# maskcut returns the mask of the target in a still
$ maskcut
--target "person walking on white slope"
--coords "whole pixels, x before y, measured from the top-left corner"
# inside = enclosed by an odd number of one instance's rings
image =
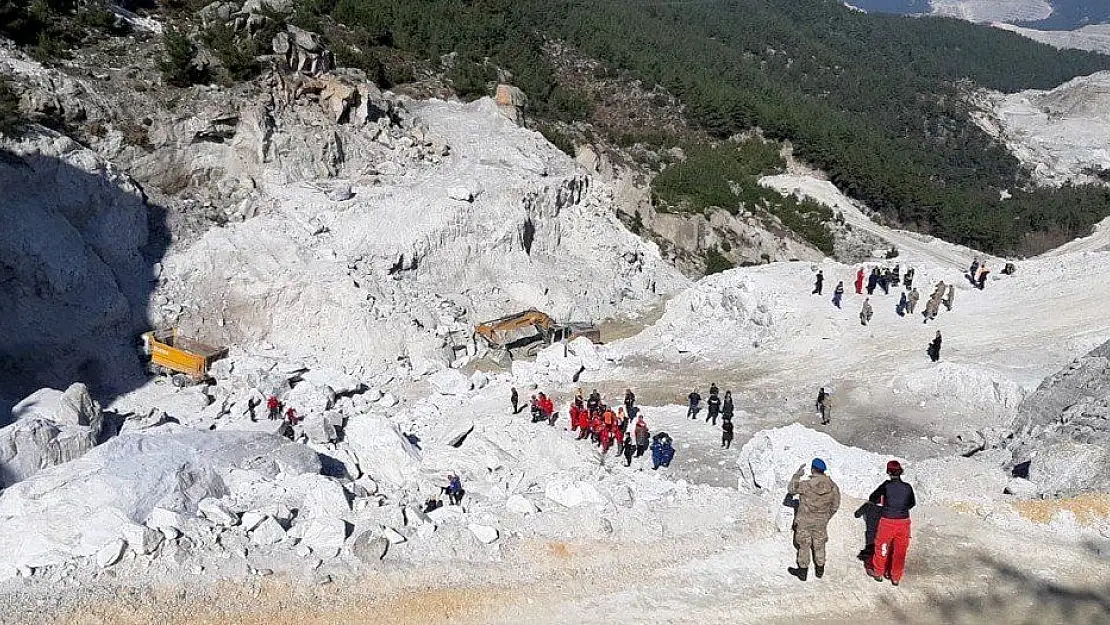
[[[687,418],[696,419],[701,407],[700,405],[701,401],[701,396],[696,389],[688,395],[688,409]]]
[[[867,326],[873,315],[872,305],[871,307],[869,298],[866,298],[862,308],[860,312],[860,319],[861,325]]]
[[[939,361],[942,341],[942,336],[939,330],[936,333],[935,338],[930,343],[927,349],[927,353],[933,363]]]

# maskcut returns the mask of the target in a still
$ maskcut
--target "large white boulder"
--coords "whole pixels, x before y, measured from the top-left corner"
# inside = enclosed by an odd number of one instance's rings
[[[572,478],[559,476],[549,480],[545,490],[545,495],[549,500],[566,507],[571,508],[582,505],[591,504],[599,505],[607,502],[606,498],[598,491],[596,487],[588,482],[577,480]]]
[[[590,339],[583,337],[578,337],[569,342],[567,345],[569,353],[576,357],[584,368],[589,371],[596,371],[602,369],[605,363],[604,359],[599,352],[596,345]]]
[[[229,527],[237,524],[239,521],[238,515],[230,509],[228,505],[219,499],[212,497],[208,497],[197,503],[197,512],[205,518],[215,524],[219,526]]]
[[[335,393],[330,387],[303,380],[285,395],[285,404],[295,409],[301,417],[313,414],[321,414],[332,408],[335,401]]]
[[[315,552],[322,553],[338,552],[344,546],[347,536],[348,524],[341,519],[329,518],[313,518],[299,523],[290,531],[290,535],[300,539],[300,544],[306,545]]]
[[[515,494],[508,497],[505,503],[506,510],[523,516],[535,513],[538,511],[535,505],[521,494]]]
[[[80,457],[96,446],[96,433],[91,427],[77,426],[60,426],[44,418],[33,417],[21,419],[10,425],[0,429],[0,487],[6,488],[34,475],[43,469],[71,461]]]
[[[462,395],[472,390],[473,384],[469,378],[457,370],[453,369],[444,369],[433,374],[428,378],[430,385],[439,393],[445,395]]]
[[[369,476],[380,485],[390,485],[394,487],[400,487],[415,477],[420,464],[420,455],[399,428],[382,415],[374,413],[366,413],[349,417],[345,430],[345,440],[354,454],[363,473]]]
[[[825,433],[815,431],[798,424],[792,424],[787,426],[758,432],[742,448],[737,461],[740,474],[739,483],[741,490],[755,491],[779,498],[785,495],[790,478],[801,465],[807,469],[814,458],[822,458],[828,467],[828,474],[838,485],[843,494],[865,499],[886,477],[885,466],[890,457],[843,445]]]
[[[490,544],[496,541],[499,536],[498,530],[495,528],[487,525],[477,524],[469,524],[468,528],[478,541],[484,544]]]
[[[334,394],[342,396],[360,392],[367,387],[354,376],[338,371],[325,368],[315,368],[301,374],[302,383],[309,382],[317,386],[330,388]]]
[[[18,420],[38,417],[49,420],[59,425],[80,426],[90,426],[96,434],[100,433],[102,416],[99,404],[92,399],[86,385],[82,383],[74,383],[63,392],[55,389],[45,388],[35,392],[15,405],[12,410],[13,417]]]
[[[337,434],[335,426],[326,418],[324,414],[312,414],[306,417],[301,427],[301,431],[311,443],[322,444],[333,442],[337,439]]]
[[[1035,484],[1039,493],[1051,496],[1075,493],[1094,486],[1107,465],[1110,464],[1110,452],[1104,446],[1085,443],[1068,441],[1052,443],[1039,450],[1031,457],[1028,480]]]
[[[250,538],[252,543],[258,545],[271,545],[279,542],[286,537],[286,531],[276,520],[271,517],[267,516],[254,529],[250,531]]]
[[[300,499],[300,516],[304,518],[312,518],[329,517],[342,518],[347,516],[351,510],[344,488],[336,481],[322,475],[314,474],[304,474],[287,480],[283,483],[287,490]]]
[[[372,530],[367,530],[358,535],[351,544],[351,550],[352,554],[365,564],[371,564],[382,559],[388,550],[390,544],[388,540]]]
[[[121,435],[62,466],[51,467],[5,490],[0,500],[0,551],[12,565],[38,567],[59,564],[77,557],[91,557],[119,536],[119,528],[126,523],[143,524],[162,514],[156,508],[194,514],[198,503],[205,498],[227,496],[225,481],[232,470],[245,467],[271,478],[281,473],[313,468],[317,473],[321,468],[315,452],[276,436],[255,433],[226,431],[204,432],[169,425],[156,431]]]
[[[152,553],[160,546],[164,539],[163,533],[143,525],[129,523],[123,525],[120,531],[122,538],[126,541],[128,546],[138,555],[146,555]]]

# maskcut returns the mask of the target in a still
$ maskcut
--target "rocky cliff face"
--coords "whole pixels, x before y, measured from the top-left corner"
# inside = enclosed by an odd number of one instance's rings
[[[1010,446],[1019,474],[1026,465],[1029,478],[1043,495],[1065,495],[1091,490],[1103,490],[1110,487],[1110,343],[1106,343],[1070,364],[1067,368],[1048,378],[1021,404],[1016,423],[1018,429]]]
[[[17,397],[43,385],[65,386],[77,379],[98,387],[127,385],[138,370],[132,335],[144,325],[144,311],[153,281],[153,266],[162,252],[156,245],[148,245],[148,220],[155,219],[139,186],[116,167],[69,138],[40,128],[17,140],[0,140],[0,188],[5,189],[0,204],[0,281],[5,295],[0,302],[0,395]]]
[[[113,371],[134,360],[129,345],[143,325],[172,326],[213,343],[276,346],[290,354],[318,356],[336,365],[372,368],[401,358],[434,369],[475,353],[468,333],[472,323],[527,307],[541,308],[561,320],[596,320],[644,310],[686,282],[651,246],[626,230],[616,218],[612,191],[537,134],[505,120],[489,98],[470,105],[438,101],[416,102],[380,90],[358,71],[332,70],[311,75],[278,65],[257,80],[230,87],[168,88],[152,80],[155,70],[140,58],[81,59],[99,70],[90,74],[41,67],[8,48],[3,54],[7,68],[19,75],[24,109],[57,120],[90,148],[53,134],[104,172],[127,171],[123,195],[136,198],[111,208],[112,222],[91,221],[90,245],[113,272],[84,271],[50,278],[42,303],[72,289],[81,322],[72,326],[66,316],[33,314],[36,324],[52,318],[72,332],[21,332],[28,336],[58,335],[44,352],[38,342],[16,353],[45,354],[36,366],[47,370],[76,334],[113,337]],[[66,185],[37,174],[12,183],[32,190],[15,198],[21,206],[53,206]],[[88,358],[66,358],[55,379],[36,380],[39,385],[80,379]],[[49,256],[64,267],[83,253],[78,242]],[[20,280],[29,284],[42,259],[20,259]],[[27,154],[50,154],[46,146],[24,140],[18,149]],[[52,226],[36,229],[44,247],[59,237]],[[156,254],[139,255],[149,236],[160,247]],[[67,195],[82,203],[89,192],[69,186]],[[98,188],[111,190],[114,179],[106,173]],[[156,210],[145,205],[141,189],[149,192]],[[10,255],[24,235],[11,234]],[[83,210],[103,213],[95,202]]]

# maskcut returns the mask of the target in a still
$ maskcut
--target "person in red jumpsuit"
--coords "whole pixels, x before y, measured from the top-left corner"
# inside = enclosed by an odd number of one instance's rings
[[[893,585],[898,586],[904,574],[905,563],[911,534],[911,525],[909,512],[916,504],[913,488],[901,479],[903,468],[897,460],[892,460],[887,463],[888,480],[879,486],[869,497],[870,502],[881,507],[880,517],[875,540],[874,554],[866,572],[877,581],[882,581],[884,577],[890,579]]]

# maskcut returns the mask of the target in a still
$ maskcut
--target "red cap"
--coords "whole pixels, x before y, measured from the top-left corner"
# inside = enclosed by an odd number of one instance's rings
[[[902,474],[903,470],[901,464],[896,460],[890,460],[886,466],[886,470],[887,474],[896,476]]]

